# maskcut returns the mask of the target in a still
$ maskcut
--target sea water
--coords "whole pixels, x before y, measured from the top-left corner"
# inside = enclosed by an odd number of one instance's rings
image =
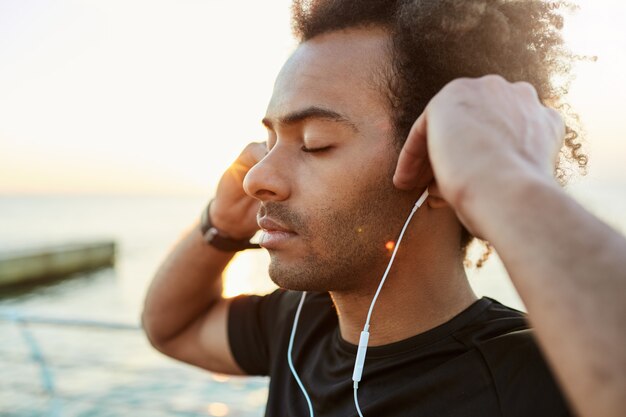
[[[11,197],[0,197],[0,247],[5,250],[111,238],[118,244],[115,267],[77,276],[54,285],[41,286],[27,292],[11,292],[0,300],[0,415],[16,417],[45,416],[71,417],[138,416],[259,416],[263,414],[267,392],[267,379],[232,377],[214,374],[172,360],[155,351],[138,328],[141,309],[146,288],[160,262],[174,243],[197,218],[207,199],[195,197],[28,196]],[[91,320],[95,325],[78,326],[71,323],[78,320]],[[271,285],[262,270],[259,287]],[[110,324],[126,324],[130,329],[113,329]]]

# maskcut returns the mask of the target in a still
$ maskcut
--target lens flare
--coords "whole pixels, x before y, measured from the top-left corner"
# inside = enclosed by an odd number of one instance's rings
[[[385,244],[385,247],[388,251],[392,252],[395,247],[395,242],[393,241],[389,241]]]

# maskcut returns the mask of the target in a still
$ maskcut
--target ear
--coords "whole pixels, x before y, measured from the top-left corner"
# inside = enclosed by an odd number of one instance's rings
[[[443,198],[435,181],[433,181],[428,187],[429,193],[428,197],[426,201],[429,207],[434,209],[450,207],[449,203]]]

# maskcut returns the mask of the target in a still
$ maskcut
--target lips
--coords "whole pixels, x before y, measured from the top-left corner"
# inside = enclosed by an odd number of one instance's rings
[[[257,221],[263,232],[259,242],[259,245],[267,249],[279,249],[286,246],[287,243],[292,239],[298,235],[294,232],[274,221],[266,217],[262,217]]]
[[[258,219],[258,225],[266,232],[278,232],[295,233],[287,228],[272,220],[266,217]]]

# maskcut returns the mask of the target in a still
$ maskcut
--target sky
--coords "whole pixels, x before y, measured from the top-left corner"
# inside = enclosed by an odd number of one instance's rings
[[[256,1],[180,0],[0,0],[0,194],[207,194],[214,188],[221,174],[248,142],[265,140],[265,131],[260,122],[271,94],[274,78],[295,45],[290,32],[289,0]],[[601,182],[626,185],[626,130],[623,101],[626,96],[626,4],[616,0],[584,0],[578,12],[567,20],[565,32],[571,47],[580,55],[597,55],[597,62],[578,64],[570,99],[587,129],[586,152],[590,154],[589,177]]]

